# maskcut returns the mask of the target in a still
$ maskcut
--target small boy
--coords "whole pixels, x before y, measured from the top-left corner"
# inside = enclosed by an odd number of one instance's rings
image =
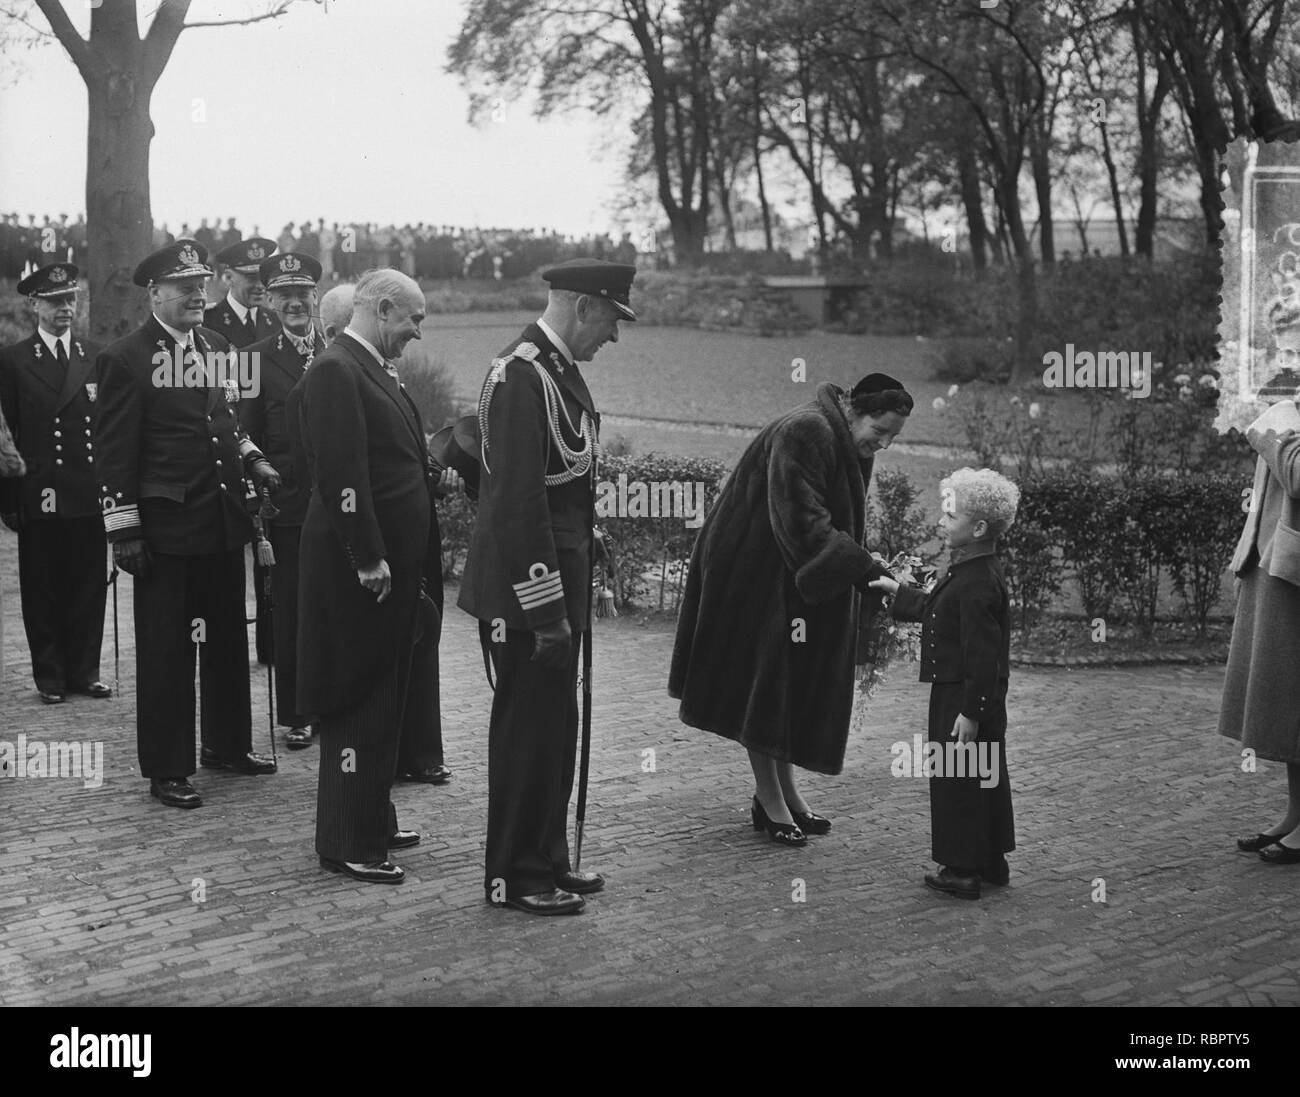
[[[927,887],[966,899],[980,899],[982,881],[1001,886],[1009,881],[1009,867],[1004,854],[1015,848],[1011,795],[1004,751],[1010,639],[1009,604],[1003,567],[996,553],[997,539],[1013,524],[1020,493],[1016,485],[991,469],[961,468],[941,482],[942,526],[950,552],[950,568],[928,596],[887,577],[872,581],[868,586],[895,596],[891,612],[896,619],[922,622],[920,681],[932,682],[929,712],[929,741],[939,746],[927,748],[932,824],[932,856],[942,869],[924,877]]]

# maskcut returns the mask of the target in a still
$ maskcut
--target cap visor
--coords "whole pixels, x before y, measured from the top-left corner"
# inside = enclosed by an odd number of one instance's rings
[[[624,318],[630,321],[637,321],[637,316],[630,306],[614,300],[610,299],[610,303],[616,307]]]

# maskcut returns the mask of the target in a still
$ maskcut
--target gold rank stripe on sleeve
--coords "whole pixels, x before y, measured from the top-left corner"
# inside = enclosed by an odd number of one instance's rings
[[[137,505],[131,504],[123,506],[106,506],[104,512],[104,520],[106,533],[118,532],[122,530],[140,526],[140,521]],[[106,504],[112,500],[105,500]]]
[[[529,579],[512,585],[523,611],[537,608],[555,601],[562,601],[564,596],[559,570],[549,571],[543,563],[537,563],[530,566]]]

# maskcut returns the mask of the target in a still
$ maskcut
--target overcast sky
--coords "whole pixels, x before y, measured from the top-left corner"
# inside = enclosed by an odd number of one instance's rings
[[[235,216],[247,235],[255,222],[264,235],[275,236],[285,221],[325,220],[553,228],[566,233],[640,231],[617,215],[627,125],[578,114],[538,122],[524,103],[506,103],[501,121],[469,124],[465,89],[444,71],[447,48],[460,24],[464,0],[329,0],[327,8],[303,1],[279,19],[252,25],[185,30],[153,95],[152,202],[155,220],[176,230],[182,222]],[[6,52],[0,67],[0,211],[42,215],[84,211],[87,107],[84,83],[60,45],[53,41],[39,50]],[[266,8],[255,0],[195,0],[190,20],[224,18]],[[63,0],[83,35],[90,27],[87,0]],[[33,22],[45,25],[34,3]]]

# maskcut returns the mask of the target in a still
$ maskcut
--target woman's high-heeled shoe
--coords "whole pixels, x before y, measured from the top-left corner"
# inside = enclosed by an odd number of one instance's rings
[[[754,795],[751,810],[751,819],[754,830],[765,830],[772,841],[791,846],[804,846],[807,842],[807,837],[797,824],[778,823],[770,819],[758,798]]]
[[[1260,833],[1253,837],[1241,838],[1237,839],[1237,846],[1240,851],[1247,852],[1258,852],[1268,847],[1280,844],[1280,840],[1285,834],[1271,836]]]
[[[787,803],[788,808],[795,823],[808,835],[825,835],[831,828],[831,820],[811,812],[801,812],[796,810]]]

